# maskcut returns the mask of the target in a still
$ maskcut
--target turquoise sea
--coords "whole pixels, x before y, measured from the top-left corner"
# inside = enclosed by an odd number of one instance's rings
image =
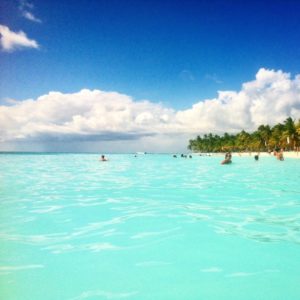
[[[99,162],[99,154],[0,154],[0,300],[69,300],[90,299],[194,300],[300,300],[300,159],[287,159],[282,162],[270,157],[262,157],[257,162],[251,157],[234,157],[232,165],[220,165],[221,157],[206,157],[194,155],[192,159],[174,158],[170,155],[108,155],[109,162]]]

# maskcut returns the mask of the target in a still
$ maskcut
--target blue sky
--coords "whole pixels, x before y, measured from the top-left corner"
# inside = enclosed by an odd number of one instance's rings
[[[251,79],[260,67],[284,70],[293,73],[300,72],[300,1],[294,1],[136,1],[55,1],[32,1],[34,14],[41,19],[42,23],[31,22],[20,16],[18,1],[2,0],[0,24],[6,25],[13,31],[23,30],[30,37],[40,44],[40,50],[30,49],[8,53],[0,53],[1,99],[8,98],[24,99],[33,98],[51,91],[74,92],[84,88],[118,91],[130,95],[136,99],[148,99],[155,102],[162,102],[175,108],[186,108],[199,99],[215,97],[217,90],[239,89],[243,82]]]
[[[211,105],[196,114],[195,120],[201,119],[203,123],[215,124],[221,113],[213,109],[213,98],[223,103],[218,91],[242,91],[244,83],[256,80],[256,85],[276,82],[277,86],[287,79],[293,85],[293,78],[300,73],[300,1],[292,0],[246,1],[238,0],[182,1],[120,0],[58,1],[0,0],[0,24],[2,48],[0,52],[0,105],[6,108],[26,99],[35,99],[34,112],[39,106],[37,98],[52,91],[93,99],[94,95],[79,91],[83,89],[118,93],[112,101],[133,107],[121,95],[126,95],[135,102],[132,117],[139,124],[146,124],[150,120],[162,120],[168,124],[175,118],[181,124],[187,124],[187,116],[194,105],[208,98]],[[298,118],[298,102],[283,111],[268,113],[277,116],[271,119],[267,115],[264,120],[259,114],[246,117],[248,123],[231,125],[233,130],[252,128],[258,122],[268,121],[275,122],[289,113]],[[145,109],[141,112],[139,102],[145,99],[151,103],[148,109],[160,111],[156,117]],[[69,124],[78,115],[87,119],[84,110],[78,111],[74,108],[75,113],[65,122]],[[211,129],[213,125],[204,127],[199,125],[198,129],[190,126],[192,132]],[[89,119],[89,128],[102,130],[100,126]],[[44,124],[60,125],[57,119],[46,120],[49,123],[38,122]],[[79,127],[82,133],[83,125],[77,120],[72,132]],[[209,112],[216,117],[208,121],[204,115]],[[169,108],[174,109],[176,116],[164,110]],[[111,97],[110,93],[97,97],[105,99]],[[252,111],[256,111],[254,98],[250,98],[253,103]],[[235,96],[231,94],[230,103],[235,103]],[[247,90],[247,97],[252,97],[252,91]],[[294,89],[289,95],[296,95],[298,90]],[[133,126],[131,133],[141,130]],[[10,121],[16,116],[10,111]],[[266,90],[263,99],[268,99],[268,94]],[[9,121],[3,119],[6,127]],[[116,137],[120,133],[115,129]],[[54,99],[61,99],[55,94]],[[249,109],[245,104],[243,110]],[[178,129],[172,125],[174,132]],[[216,126],[222,129],[223,124]],[[163,130],[159,126],[158,133]],[[27,136],[24,132],[19,136]],[[278,96],[283,93],[278,90]],[[180,120],[184,114],[185,120]],[[31,124],[32,118],[26,124]]]

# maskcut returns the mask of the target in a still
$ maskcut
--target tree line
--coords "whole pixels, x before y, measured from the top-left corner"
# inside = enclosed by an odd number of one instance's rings
[[[189,141],[188,149],[194,152],[226,152],[230,151],[234,152],[245,151],[273,151],[274,149],[295,150],[300,146],[300,118],[297,123],[289,116],[283,123],[279,123],[272,127],[268,125],[260,125],[255,132],[249,133],[244,130],[236,134],[232,134],[226,133],[222,136],[210,133],[202,136],[198,135],[196,138]]]

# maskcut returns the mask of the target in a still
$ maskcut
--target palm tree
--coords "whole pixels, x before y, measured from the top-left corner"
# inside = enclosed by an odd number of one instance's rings
[[[251,138],[250,134],[243,130],[238,134],[237,133],[236,140],[236,145],[239,151],[248,150],[247,148],[249,147],[250,142]]]
[[[295,126],[296,126],[296,130],[299,137],[300,135],[300,118]]]
[[[257,130],[250,134],[243,130],[239,133],[235,134],[230,134],[225,132],[223,136],[213,135],[212,133],[206,134],[202,137],[199,135],[194,139],[190,139],[188,147],[189,149],[196,152],[209,152],[232,151],[245,151],[243,150],[260,151],[268,150],[271,148],[282,148],[293,149],[300,144],[300,120],[299,118],[297,125],[290,116],[284,122],[284,124],[279,123],[271,128],[269,125],[260,125]]]
[[[271,135],[271,129],[269,125],[260,125],[257,130],[259,136],[261,141],[261,146],[260,144],[261,149],[265,150],[269,148],[269,142]]]
[[[290,150],[295,148],[296,144],[297,137],[297,133],[295,124],[292,118],[290,117],[284,121],[284,126],[283,139],[286,139],[287,148],[291,149]]]
[[[279,123],[273,127],[271,131],[271,137],[269,142],[273,149],[274,148],[281,148],[282,146],[282,137],[284,129],[284,125],[280,123]]]

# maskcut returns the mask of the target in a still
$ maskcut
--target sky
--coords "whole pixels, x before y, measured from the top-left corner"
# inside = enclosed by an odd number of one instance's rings
[[[136,151],[169,152],[185,151],[190,137],[209,132],[220,133],[254,129],[261,124],[283,122],[286,117],[300,118],[300,0],[263,0],[257,1],[227,0],[194,1],[114,0],[65,1],[61,0],[0,0],[0,150],[33,151],[69,151],[132,152]]]

